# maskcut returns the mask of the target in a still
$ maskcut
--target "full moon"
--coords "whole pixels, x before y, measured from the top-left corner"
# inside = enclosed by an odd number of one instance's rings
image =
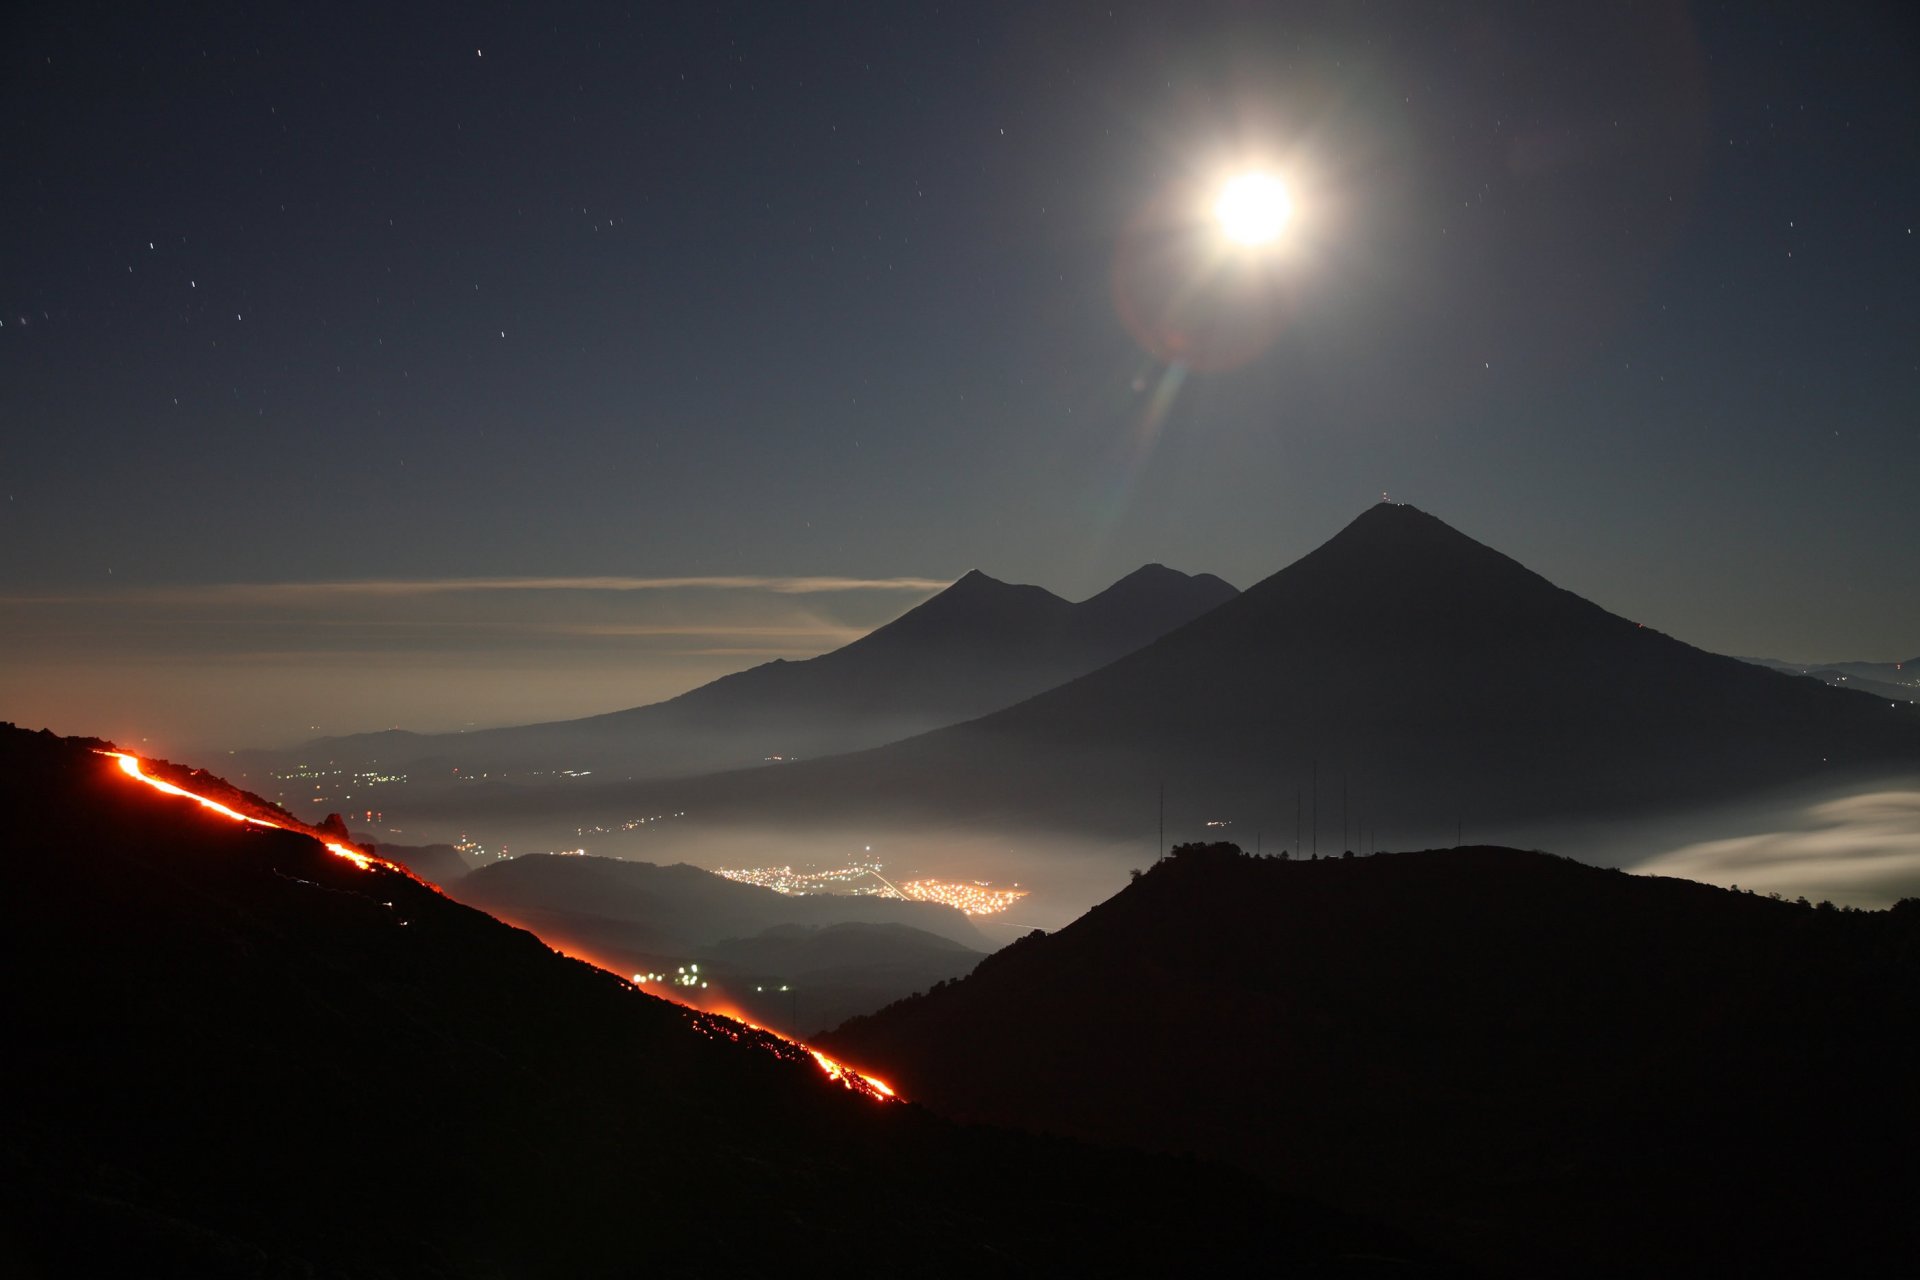
[[[1213,212],[1227,237],[1237,243],[1249,246],[1265,244],[1278,236],[1292,213],[1292,202],[1285,188],[1278,179],[1266,173],[1250,172],[1235,177],[1226,184],[1215,203]]]

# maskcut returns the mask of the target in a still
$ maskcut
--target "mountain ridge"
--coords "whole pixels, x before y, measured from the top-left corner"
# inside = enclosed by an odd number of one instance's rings
[[[1105,666],[997,712],[888,745],[760,776],[737,774],[692,780],[657,793],[719,819],[863,817],[930,823],[1039,823],[1062,830],[1138,830],[1141,797],[1164,785],[1170,817],[1191,827],[1203,818],[1231,818],[1276,832],[1294,829],[1295,793],[1313,777],[1348,780],[1402,839],[1451,832],[1458,815],[1508,821],[1555,813],[1607,816],[1726,796],[1846,770],[1920,765],[1920,717],[1702,650],[1600,608],[1422,511],[1384,503],[1369,509],[1326,543],[1221,605]]]
[[[1186,845],[1057,933],[1031,933],[958,980],[839,1027],[822,1043],[873,1064],[941,1115],[1220,1157],[1397,1223],[1498,1275],[1868,1274],[1897,1264],[1920,1240],[1904,1204],[1919,1184],[1907,1156],[1920,1116],[1904,1067],[1920,1043],[1920,898],[1883,912],[1840,911],[1671,879],[1628,875],[1541,853],[1482,846],[1328,859],[1251,858],[1230,844]]]
[[[524,780],[532,770],[586,769],[642,776],[688,775],[760,763],[766,758],[816,757],[870,746],[982,714],[1097,667],[1232,597],[1235,589],[1213,575],[1189,575],[1155,565],[1145,566],[1077,605],[1037,586],[1001,582],[976,569],[891,622],[829,653],[798,661],[778,660],[736,672],[661,702],[575,719],[452,734],[416,734],[401,730],[315,741],[290,751],[246,754],[248,769],[280,767],[292,759],[379,760],[383,768],[414,766],[437,778],[458,763],[464,774],[514,772]]]

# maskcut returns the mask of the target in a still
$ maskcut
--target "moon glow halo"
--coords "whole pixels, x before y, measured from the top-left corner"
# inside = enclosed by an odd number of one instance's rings
[[[1274,176],[1258,171],[1240,174],[1227,182],[1214,204],[1213,213],[1225,235],[1235,243],[1251,247],[1263,245],[1277,238],[1289,220],[1293,210],[1292,201],[1284,185]]]

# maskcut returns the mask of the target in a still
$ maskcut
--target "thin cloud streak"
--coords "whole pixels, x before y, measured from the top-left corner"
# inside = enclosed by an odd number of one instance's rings
[[[768,647],[706,647],[664,650],[666,654],[677,656],[702,657],[784,657],[802,651],[788,648]]]
[[[315,723],[337,733],[399,723],[421,730],[563,719],[658,701],[771,658],[804,660],[858,639],[921,603],[945,582],[926,578],[785,577],[753,576],[463,578],[75,588],[71,598],[34,604],[0,596],[0,693],[15,718],[229,745],[303,740]]]
[[[937,592],[952,584],[945,580],[913,577],[879,578],[732,575],[681,577],[530,577],[407,579],[273,583],[248,583],[129,588],[123,591],[0,597],[0,605],[118,603],[136,602],[167,605],[249,602],[287,604],[306,600],[333,601],[352,596],[387,598],[490,592],[640,592],[685,590],[762,591],[785,596],[847,592]]]
[[[848,643],[869,633],[865,628],[830,625],[687,625],[626,624],[584,624],[580,625],[556,625],[529,629],[543,634],[619,637],[688,636],[723,638],[731,636],[772,638],[787,637]]]

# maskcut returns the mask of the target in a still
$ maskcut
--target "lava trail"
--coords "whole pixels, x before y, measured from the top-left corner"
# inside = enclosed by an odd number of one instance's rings
[[[751,1040],[776,1055],[798,1061],[808,1057],[831,1079],[857,1093],[881,1101],[897,1099],[896,1092],[879,1079],[865,1075],[800,1042],[737,1017],[711,1011],[649,990],[642,993],[665,999],[695,1013],[692,1025],[702,1034],[741,1042]],[[330,852],[363,870],[380,869],[395,872],[432,889],[400,866],[343,843],[328,839],[324,833],[299,823],[277,821],[247,813],[145,772],[141,758],[122,751],[102,750],[97,753],[117,760],[121,773],[162,793],[188,799],[204,808],[238,822],[272,829],[296,831],[318,840]],[[583,957],[572,956],[607,972],[606,967]],[[615,973],[632,990],[641,994],[641,988]]]

